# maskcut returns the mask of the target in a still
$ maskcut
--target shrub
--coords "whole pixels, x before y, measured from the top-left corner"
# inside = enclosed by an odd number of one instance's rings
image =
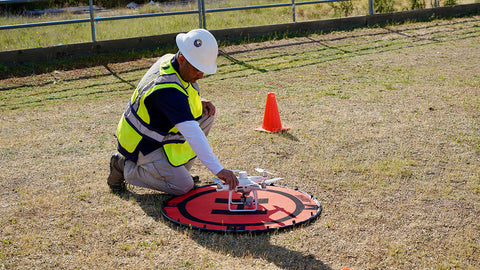
[[[348,16],[351,14],[352,14],[354,8],[353,5],[352,0],[345,0],[347,1],[342,1],[334,3],[333,2],[329,3],[330,5],[334,10],[335,16]]]
[[[453,6],[457,4],[457,0],[445,0],[444,5],[445,6]]]
[[[410,7],[412,10],[419,9],[424,9],[426,4],[425,5],[425,0],[410,0]]]
[[[374,0],[374,9],[375,13],[386,13],[393,12],[394,10],[393,5],[394,7],[395,1],[393,0]]]

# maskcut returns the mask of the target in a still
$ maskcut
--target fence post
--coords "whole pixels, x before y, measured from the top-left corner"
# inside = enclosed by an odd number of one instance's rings
[[[205,9],[205,5],[204,0],[198,0],[198,4],[199,18],[199,28],[207,29],[206,28],[206,22]]]
[[[292,0],[292,8],[293,22],[296,22],[295,6],[295,0]]]
[[[373,0],[369,0],[368,2],[369,4],[369,15],[373,15],[374,14],[373,5]]]
[[[201,0],[202,4],[202,14],[203,28],[206,29],[207,29],[206,22],[206,15],[205,4],[205,0]]]
[[[89,0],[90,12],[90,22],[91,26],[92,40],[94,42],[96,42],[95,31],[96,31],[95,26],[94,15],[93,4],[93,0]]]
[[[199,28],[202,28],[203,25],[202,20],[201,3],[201,0],[197,0],[198,4],[199,20]]]

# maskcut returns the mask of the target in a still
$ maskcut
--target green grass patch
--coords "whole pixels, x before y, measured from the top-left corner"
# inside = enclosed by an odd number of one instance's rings
[[[323,213],[313,223],[285,231],[257,234],[232,235],[197,231],[177,226],[162,216],[161,205],[169,196],[162,193],[129,186],[127,193],[110,194],[106,181],[110,154],[115,151],[115,128],[135,85],[163,51],[138,57],[130,55],[83,60],[77,66],[66,63],[51,64],[39,70],[32,68],[0,78],[0,240],[0,268],[13,269],[96,268],[109,269],[232,269],[240,267],[248,269],[398,269],[479,268],[480,229],[477,221],[480,204],[478,63],[480,35],[476,26],[480,18],[474,17],[404,24],[221,46],[223,53],[218,59],[218,72],[199,81],[202,96],[213,101],[217,109],[216,122],[208,138],[214,152],[225,167],[253,172],[256,167],[266,168],[283,178],[281,185],[297,188],[315,196],[323,206]],[[262,124],[267,92],[275,92],[282,124],[290,128],[288,132],[271,134],[254,131]],[[212,174],[198,161],[191,172],[199,176],[202,184],[211,184]]]

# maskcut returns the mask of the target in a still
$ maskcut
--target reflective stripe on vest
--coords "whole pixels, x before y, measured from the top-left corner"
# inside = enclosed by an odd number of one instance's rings
[[[133,106],[128,105],[124,114],[125,119],[131,127],[144,136],[156,141],[164,143],[173,142],[177,143],[180,142],[184,142],[185,138],[180,133],[172,134],[152,129],[149,125],[144,122],[132,109]]]
[[[155,91],[167,88],[174,88],[185,94],[188,98],[191,112],[196,119],[202,116],[202,107],[198,92],[198,87],[195,83],[185,88],[178,75],[171,65],[170,61],[174,55],[170,55],[161,62],[159,68],[159,73],[153,79],[136,89],[119,123],[116,133],[120,146],[128,152],[132,154],[137,150],[138,145],[143,138],[148,138],[158,142],[164,145],[164,150],[170,163],[174,166],[179,166],[184,164],[196,156],[195,154],[184,138],[178,131],[175,126],[168,132],[159,131],[150,126],[150,117],[144,102],[147,97]]]

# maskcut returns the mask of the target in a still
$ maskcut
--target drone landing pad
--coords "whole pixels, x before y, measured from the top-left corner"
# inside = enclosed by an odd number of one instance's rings
[[[209,185],[197,188],[182,196],[175,197],[165,202],[162,208],[162,213],[165,217],[174,222],[181,225],[202,230],[226,232],[250,232],[267,231],[290,227],[304,223],[313,219],[319,215],[322,209],[318,201],[311,196],[301,191],[290,188],[279,186],[267,186],[267,190],[258,190],[258,206],[256,211],[229,211],[228,206],[229,191],[216,191],[216,185]],[[245,206],[241,204],[232,205],[232,210],[251,210],[255,208]],[[232,198],[234,203],[240,202],[240,194],[234,192]]]

